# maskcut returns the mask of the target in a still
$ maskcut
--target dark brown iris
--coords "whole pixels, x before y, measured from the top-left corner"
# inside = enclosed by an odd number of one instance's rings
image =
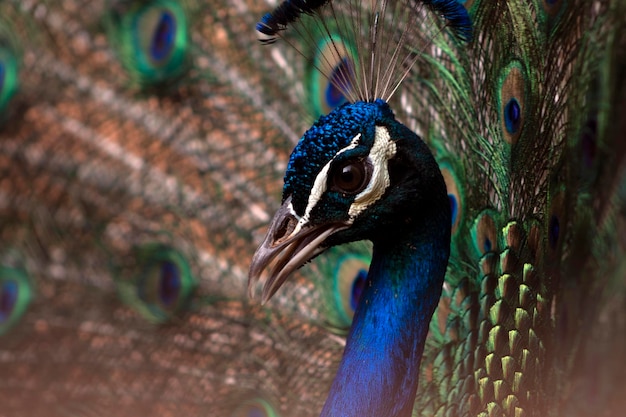
[[[331,189],[345,193],[354,194],[362,191],[367,185],[371,175],[371,171],[369,163],[364,160],[349,160],[333,168],[333,169],[329,178]]]

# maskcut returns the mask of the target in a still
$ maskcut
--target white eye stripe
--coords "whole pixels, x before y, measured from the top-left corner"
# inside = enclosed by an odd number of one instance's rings
[[[376,126],[374,143],[370,152],[368,158],[373,168],[372,176],[366,188],[360,193],[356,197],[349,210],[349,215],[352,220],[372,204],[381,198],[390,184],[388,165],[388,161],[396,154],[396,144],[391,139],[388,129],[380,126]]]
[[[313,209],[319,201],[326,190],[328,173],[331,165],[336,158],[343,153],[357,147],[361,137],[361,133],[359,133],[352,140],[350,144],[338,151],[336,155],[325,165],[316,177],[310,193],[304,215],[300,218],[296,229],[300,229],[300,227],[308,222],[310,214]]]
[[[375,126],[375,132],[374,143],[368,155],[368,159],[373,168],[372,176],[366,188],[360,193],[356,197],[348,212],[350,223],[364,210],[383,196],[390,183],[388,168],[388,161],[396,154],[396,144],[392,140],[387,128],[379,126]],[[293,232],[294,234],[299,232],[304,225],[309,222],[310,214],[320,200],[327,189],[328,174],[332,164],[338,156],[347,151],[357,147],[361,138],[360,133],[352,139],[349,145],[343,148],[324,166],[316,177],[310,193],[304,215],[298,219],[298,223]]]

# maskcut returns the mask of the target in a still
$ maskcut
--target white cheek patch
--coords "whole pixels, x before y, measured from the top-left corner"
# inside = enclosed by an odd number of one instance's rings
[[[396,154],[396,144],[391,139],[388,129],[384,127],[375,126],[375,134],[374,143],[370,151],[368,158],[373,168],[372,177],[366,188],[356,196],[355,200],[350,207],[349,212],[350,222],[364,210],[383,196],[390,183],[388,168],[388,161]],[[324,166],[316,177],[310,193],[303,217],[298,217],[290,205],[290,211],[298,221],[298,223],[290,235],[296,235],[305,224],[309,222],[310,214],[313,209],[327,190],[328,173],[333,162],[342,153],[357,147],[361,137],[361,132],[352,139],[349,145],[342,149]]]
[[[349,145],[341,149],[322,169],[316,177],[310,193],[304,215],[299,220],[294,232],[295,233],[301,229],[301,227],[309,221],[310,213],[319,201],[327,188],[327,184],[328,172],[332,163],[338,156],[347,151],[356,148],[361,138],[361,133],[358,133],[352,140]]]
[[[375,133],[374,143],[370,151],[368,158],[373,168],[372,178],[366,188],[356,196],[355,200],[351,206],[348,214],[352,220],[372,204],[381,198],[390,184],[388,165],[388,161],[396,154],[396,144],[391,139],[388,129],[384,127],[376,126]]]

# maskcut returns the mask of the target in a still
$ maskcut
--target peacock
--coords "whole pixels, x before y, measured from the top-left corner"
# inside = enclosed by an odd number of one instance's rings
[[[75,0],[62,2],[0,0],[0,416],[198,415],[237,416],[397,415],[444,416],[619,416],[626,405],[626,261],[626,188],[622,115],[626,106],[626,6],[617,1],[329,1]],[[258,298],[257,277],[268,275]],[[402,269],[418,279],[400,279]]]

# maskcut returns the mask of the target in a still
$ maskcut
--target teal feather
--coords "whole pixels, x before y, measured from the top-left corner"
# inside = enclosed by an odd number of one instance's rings
[[[125,265],[113,274],[118,279],[117,286],[121,300],[142,314],[146,319],[161,323],[172,320],[189,309],[197,284],[187,260],[184,256],[171,248],[158,244],[148,244],[134,250],[129,257],[129,265]]]
[[[0,269],[0,334],[6,334],[15,324],[19,322],[22,316],[27,310],[34,295],[32,285],[29,275],[22,265],[11,266],[10,259],[5,259],[3,265]]]
[[[0,91],[0,122],[4,121],[8,116],[6,115],[10,103],[19,87],[19,83],[18,76],[20,68],[20,53],[17,41],[16,41],[13,27],[8,22],[3,19],[0,23]]]
[[[319,115],[332,110],[323,99],[328,80],[345,68],[333,53],[325,76],[317,77],[315,56],[329,40],[326,32],[307,16],[300,32],[288,29],[272,47],[257,44],[253,25],[271,8],[265,1],[2,1],[0,5],[0,328],[0,415],[94,416],[117,415],[319,416],[339,365],[353,312],[354,283],[371,258],[369,244],[333,247],[298,270],[264,306],[246,296],[247,269],[279,201],[289,154],[299,137]],[[419,373],[414,415],[443,416],[532,415],[615,416],[625,408],[626,304],[624,130],[626,51],[624,4],[602,0],[485,2],[476,0],[464,2],[472,20],[473,40],[461,43],[428,11],[428,26],[411,33],[415,65],[389,100],[398,120],[419,134],[432,150],[457,209],[452,226],[451,254],[442,296],[431,322]],[[326,21],[351,51],[355,73],[367,55],[342,12]],[[156,32],[167,35],[171,17],[185,19],[174,50],[164,35],[164,62],[141,59]],[[132,18],[154,8],[171,7],[171,14],[135,27]],[[359,81],[349,83],[346,99],[353,102]]]
[[[107,21],[109,38],[127,72],[134,81],[143,86],[160,85],[170,83],[183,76],[188,67],[187,59],[189,54],[190,43],[189,38],[188,18],[185,10],[178,1],[129,2],[113,1],[109,9]]]

